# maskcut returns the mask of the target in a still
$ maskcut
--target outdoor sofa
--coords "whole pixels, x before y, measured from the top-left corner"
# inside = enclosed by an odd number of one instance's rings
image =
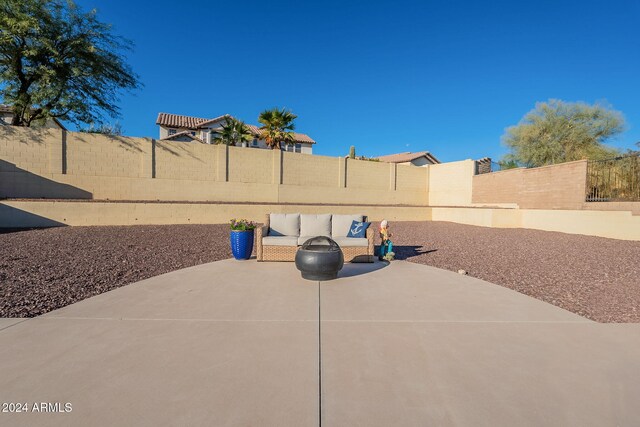
[[[370,225],[366,230],[366,238],[347,237],[353,221],[362,222],[368,220],[365,215],[303,214],[296,213],[290,214],[278,214],[272,213],[267,215],[264,225],[256,229],[256,252],[258,261],[294,261],[298,247],[311,237],[320,236],[327,236],[334,240],[340,247],[343,253],[345,262],[374,262],[374,231]]]

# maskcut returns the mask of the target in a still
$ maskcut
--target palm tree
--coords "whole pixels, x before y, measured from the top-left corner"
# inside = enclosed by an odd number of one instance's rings
[[[294,121],[298,116],[285,109],[279,109],[276,107],[272,109],[263,111],[259,116],[258,120],[262,125],[260,128],[260,136],[271,149],[280,149],[283,143],[294,142],[294,135],[293,131],[295,127]]]
[[[250,129],[243,121],[230,117],[225,120],[225,124],[221,126],[221,130],[217,132],[216,138],[215,136],[213,140],[214,144],[223,144],[235,146],[244,142],[248,142],[252,140],[254,136]]]

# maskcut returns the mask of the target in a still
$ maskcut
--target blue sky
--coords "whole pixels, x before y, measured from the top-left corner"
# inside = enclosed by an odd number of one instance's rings
[[[346,155],[353,144],[359,154],[371,156],[398,152],[428,150],[444,161],[489,156],[498,159],[505,151],[499,140],[506,127],[513,125],[538,102],[554,98],[570,101],[605,101],[625,114],[628,130],[611,145],[630,149],[640,138],[640,3],[636,0],[604,1],[437,1],[395,2],[169,1],[76,0],[84,9],[97,8],[102,21],[113,23],[116,32],[134,41],[136,48],[128,59],[146,87],[122,98],[122,124],[127,135],[157,137],[155,122],[158,111],[212,118],[227,113],[254,124],[260,111],[274,106],[287,107],[299,116],[296,129],[318,140],[314,153],[333,156]]]

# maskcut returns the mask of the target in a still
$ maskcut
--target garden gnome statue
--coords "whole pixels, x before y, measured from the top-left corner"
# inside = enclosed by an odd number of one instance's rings
[[[379,255],[379,260],[385,260],[390,261],[394,259],[393,245],[390,239],[391,235],[389,231],[389,225],[387,220],[383,220],[380,224],[380,229],[379,233],[382,241],[380,248]]]

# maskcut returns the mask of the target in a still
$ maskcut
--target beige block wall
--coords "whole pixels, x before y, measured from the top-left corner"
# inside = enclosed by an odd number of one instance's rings
[[[446,221],[479,226],[501,228],[524,228],[594,236],[625,240],[640,241],[640,216],[634,215],[627,211],[556,210],[532,209],[497,209],[472,207],[466,208],[442,208],[434,207],[430,209],[429,220],[438,221]]]
[[[147,138],[135,138],[73,132],[66,132],[66,173],[70,175],[125,177],[151,177],[151,160],[152,140]]]
[[[343,188],[333,187],[314,187],[292,186],[283,185],[278,188],[279,193],[278,202],[283,203],[330,203],[343,204],[394,205],[427,206],[427,192],[421,191],[401,190],[403,191]]]
[[[520,208],[543,209],[581,209],[585,202],[587,160],[582,160],[555,165],[528,169],[515,169],[474,176],[472,180],[473,184],[473,203],[484,204],[516,203]]]
[[[358,213],[367,214],[372,222],[386,219],[393,221],[446,221],[478,226],[502,228],[524,228],[580,234],[626,240],[640,241],[640,216],[633,216],[630,212],[612,211],[513,209],[499,209],[466,207],[418,207],[302,205],[245,204],[141,203],[126,203],[55,201],[0,201],[0,227],[39,227],[69,225],[75,226],[102,225],[181,224],[223,224],[233,217],[242,217],[252,220],[262,222],[266,213],[273,212],[294,213],[338,213],[343,214]]]
[[[634,215],[640,215],[640,202],[585,202],[582,209],[593,210],[609,210],[630,211]]]
[[[10,126],[0,126],[0,173],[7,173],[19,171],[29,171],[38,174],[45,174],[50,172],[50,156],[55,155],[61,162],[62,154],[62,131],[58,129],[32,129]],[[58,153],[51,153],[51,151],[61,151]],[[56,142],[51,144],[52,140]]]
[[[282,152],[283,159],[282,168],[282,183],[285,185],[291,185],[321,187],[339,187],[339,180],[340,168],[343,167],[340,158],[333,157],[301,155],[296,153]]]
[[[397,165],[396,172],[396,188],[409,189],[426,193],[425,188],[429,188],[429,173],[427,167],[418,167],[410,165]]]
[[[217,170],[217,160],[220,153],[226,147],[185,142],[163,141],[159,140],[155,142],[155,177],[165,179],[199,181],[212,181],[216,180]]]
[[[529,209],[522,211],[522,218],[521,227],[574,234],[583,234],[625,240],[640,240],[640,216],[633,216],[630,212],[624,211],[550,210]]]
[[[347,187],[359,189],[388,190],[390,187],[390,182],[389,163],[375,162],[363,160],[346,159],[346,179]]]
[[[472,181],[475,165],[473,160],[465,160],[463,161],[445,163],[427,166],[429,177],[429,193],[428,198],[430,206],[470,206],[472,202]]]
[[[230,219],[239,217],[260,222],[264,221],[265,215],[271,212],[280,213],[314,213],[365,214],[372,222],[387,219],[393,221],[419,221],[427,219],[427,207],[350,206],[249,204],[127,203],[55,201],[1,201],[0,206],[0,224],[4,227],[39,227],[71,225],[69,226],[171,224],[226,224]]]
[[[265,183],[272,184],[278,182],[274,182],[274,156],[280,154],[272,150],[260,149],[250,149],[238,147],[229,147],[229,181],[233,182],[252,183]]]
[[[49,130],[45,132],[22,128],[2,127],[0,133],[0,198],[61,198],[111,200],[212,201],[288,203],[331,203],[350,204],[427,205],[428,173],[425,168],[401,167],[398,173],[395,165],[364,161],[347,161],[343,158],[304,155],[296,153],[180,142],[156,141],[144,138],[111,137],[100,135]]]

